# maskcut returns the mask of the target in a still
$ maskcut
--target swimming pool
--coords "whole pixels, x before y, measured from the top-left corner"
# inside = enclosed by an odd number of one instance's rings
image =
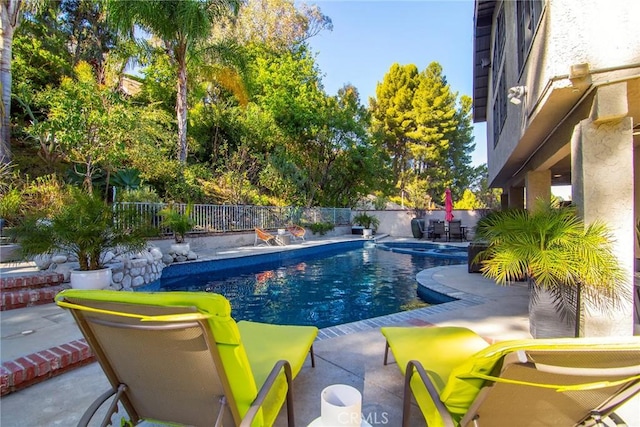
[[[436,266],[463,263],[467,260],[442,257],[425,256],[425,252],[412,254],[400,253],[358,241],[345,244],[336,244],[314,251],[288,251],[264,257],[246,257],[218,262],[209,261],[200,263],[183,264],[176,270],[171,266],[167,268],[155,290],[164,291],[180,290],[213,292],[222,294],[230,300],[232,307],[232,315],[237,320],[250,320],[270,323],[312,325],[322,328],[389,314],[426,305],[418,296],[416,275],[419,271]],[[187,272],[197,265],[200,271],[192,275]]]
[[[463,261],[467,261],[467,248],[465,247],[442,244],[434,243],[412,242],[386,242],[377,244],[378,249],[387,250],[394,252],[415,255],[419,255],[447,259],[453,259]]]

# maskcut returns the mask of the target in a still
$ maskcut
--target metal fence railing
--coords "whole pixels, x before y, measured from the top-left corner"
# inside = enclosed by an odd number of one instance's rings
[[[296,224],[301,225],[320,222],[327,222],[337,226],[350,224],[351,218],[351,208],[314,208],[235,205],[221,205],[193,204],[190,216],[195,224],[191,233],[218,233],[234,231],[253,231],[255,227],[270,229],[281,228],[290,224]],[[160,211],[168,205],[161,203],[143,203],[121,202],[114,205],[114,209],[127,210],[132,213],[132,217],[144,218],[149,225],[164,234],[171,232],[163,227]],[[182,213],[186,211],[187,204],[172,204],[172,208]]]

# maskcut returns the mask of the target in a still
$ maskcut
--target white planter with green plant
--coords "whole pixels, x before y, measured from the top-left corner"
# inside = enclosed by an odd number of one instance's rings
[[[186,256],[190,250],[190,244],[184,241],[187,233],[192,230],[195,224],[191,217],[191,213],[193,208],[193,204],[188,204],[185,208],[184,213],[179,211],[175,206],[170,205],[163,209],[159,212],[162,217],[162,225],[168,228],[172,231],[175,243],[171,245],[171,249],[172,253]]]
[[[352,222],[363,227],[363,238],[371,238],[372,234],[376,230],[380,223],[379,219],[376,216],[367,214],[366,212],[361,212],[353,217]]]
[[[22,258],[29,259],[38,255],[59,253],[72,254],[78,259],[79,269],[71,272],[70,280],[73,287],[98,289],[108,287],[111,283],[111,270],[103,264],[105,254],[108,250],[117,248],[122,252],[130,252],[142,250],[147,245],[142,233],[143,228],[131,211],[114,211],[110,205],[97,196],[91,195],[77,188],[70,188],[68,200],[61,209],[49,218],[42,218],[37,215],[26,218],[16,227],[15,234],[20,244]],[[96,284],[88,284],[88,276],[102,276],[102,281]],[[99,270],[109,270],[102,273],[86,274]],[[127,224],[126,228],[121,224]]]
[[[551,336],[579,336],[584,304],[603,313],[628,299],[624,288],[626,277],[612,249],[611,235],[604,223],[596,222],[585,225],[573,207],[562,207],[541,203],[531,210],[510,210],[491,213],[479,221],[476,227],[476,238],[487,243],[488,247],[475,258],[482,264],[481,273],[502,285],[524,279],[529,281],[531,291],[530,308],[531,333],[534,337]],[[557,318],[547,319],[553,313],[558,314]],[[547,300],[551,305],[541,304]],[[548,320],[552,325],[543,325]]]

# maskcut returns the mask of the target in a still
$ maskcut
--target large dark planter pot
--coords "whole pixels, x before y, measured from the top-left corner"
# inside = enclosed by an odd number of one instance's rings
[[[529,304],[529,311],[530,333],[535,339],[544,338],[558,338],[575,337],[575,320],[569,320],[562,318],[555,306],[553,296],[549,291],[543,290],[539,290],[536,299],[530,297]]]
[[[419,239],[423,237],[423,235],[422,231],[424,228],[425,219],[413,218],[411,221],[411,226],[413,237]]]
[[[481,264],[477,263],[474,263],[473,260],[480,252],[485,250],[489,247],[484,243],[471,243],[468,247],[468,273],[480,273]]]

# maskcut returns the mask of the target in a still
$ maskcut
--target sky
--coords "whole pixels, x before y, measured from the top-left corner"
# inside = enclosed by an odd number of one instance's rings
[[[358,89],[362,103],[368,106],[368,97],[374,97],[377,83],[381,82],[393,64],[415,64],[421,72],[433,61],[440,63],[451,89],[461,95],[472,96],[473,82],[473,0],[376,1],[372,0],[307,0],[306,3],[318,5],[323,13],[332,19],[333,31],[324,31],[308,40],[322,74],[325,91],[330,95],[335,95],[340,88],[349,83]],[[477,166],[486,162],[486,123],[474,124],[474,140],[476,148],[472,155],[472,163]]]

